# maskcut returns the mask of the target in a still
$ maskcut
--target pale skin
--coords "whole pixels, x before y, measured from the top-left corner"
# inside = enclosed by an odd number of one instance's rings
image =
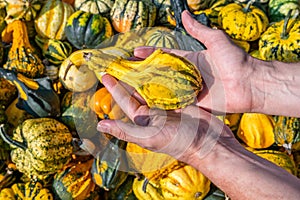
[[[185,108],[172,111],[165,111],[150,109],[132,89],[108,75],[102,76],[102,82],[122,109],[134,123],[126,123],[116,120],[101,120],[98,125],[99,131],[108,133],[123,140],[135,143],[151,150],[168,154],[195,167],[226,193],[232,199],[297,199],[300,195],[300,179],[268,161],[261,158],[246,150],[235,138],[230,129],[210,113],[230,113],[259,112],[268,114],[294,116],[300,117],[298,105],[300,101],[299,95],[300,75],[299,63],[281,63],[276,61],[268,62],[253,58],[234,45],[221,30],[213,30],[202,25],[193,20],[185,10],[182,15],[183,24],[188,32],[206,46],[207,50],[194,52],[167,50],[185,57],[198,66],[205,83],[205,88],[199,95],[196,103]],[[145,58],[152,52],[153,48],[139,48],[135,50],[135,57]]]

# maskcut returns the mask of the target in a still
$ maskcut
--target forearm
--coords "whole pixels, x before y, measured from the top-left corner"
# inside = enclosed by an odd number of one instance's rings
[[[300,63],[282,63],[277,61],[267,62],[254,59],[254,72],[251,78],[252,102],[252,112],[258,112],[275,115],[282,115],[300,117],[300,113],[298,108],[300,101]]]
[[[274,199],[272,200],[281,199],[294,199],[300,196],[300,180],[283,169],[268,161],[259,157],[252,153],[246,150],[240,145],[237,142],[234,138],[223,138],[218,139],[218,142],[210,153],[202,159],[197,158],[197,154],[191,160],[190,164],[198,169],[212,181],[216,185],[228,195],[232,199]]]

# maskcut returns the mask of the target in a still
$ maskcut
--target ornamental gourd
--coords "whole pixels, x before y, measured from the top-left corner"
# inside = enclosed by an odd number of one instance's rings
[[[73,6],[60,0],[48,0],[43,6],[40,11],[38,16],[36,17],[34,21],[35,25],[35,28],[38,34],[39,35],[44,38],[56,39],[61,40],[65,39],[65,31],[64,31],[67,21],[68,17],[74,12],[74,10]]]
[[[183,167],[172,171],[164,177],[160,179],[159,184],[159,188],[161,192],[164,199],[173,200],[182,199],[201,200],[209,193],[211,181],[206,177],[199,171],[190,165],[186,165]]]
[[[172,34],[171,30],[161,28],[163,29],[158,29],[151,34],[147,40],[145,44],[145,46],[163,47],[166,48],[179,49],[179,44],[178,44],[176,36]]]
[[[259,113],[243,113],[242,117],[241,118],[239,128],[237,134],[238,138],[239,138],[248,146],[254,148],[267,148],[269,147],[275,142],[273,128],[274,130],[274,122],[271,116]]]
[[[7,61],[4,65],[3,68],[16,71],[30,78],[35,78],[42,77],[45,71],[45,67],[35,51],[35,50],[31,45],[28,37],[27,30],[25,22],[18,20],[16,20],[6,26],[2,33],[2,41],[6,43],[12,42],[12,45],[9,51]]]
[[[99,44],[113,35],[113,30],[111,25],[108,19],[100,14],[94,14],[80,10],[78,10],[71,15],[67,20],[67,24],[64,30],[66,35],[69,42],[78,49],[82,49],[91,48],[89,49],[98,48]]]
[[[166,154],[154,152],[151,151],[141,147],[133,143],[128,142],[126,148],[126,150],[128,158],[129,167],[135,171],[139,173],[144,175],[146,179],[146,184],[148,184],[147,182],[152,181],[157,181],[161,178],[165,176],[172,171],[176,169],[178,169],[184,166],[185,164],[181,162]]]
[[[174,27],[176,24],[175,20],[172,13],[172,8],[170,0],[152,0],[153,4],[155,5],[157,9],[156,22],[155,24],[158,26],[160,26],[160,25],[165,27],[174,28]]]
[[[105,87],[103,87],[99,89],[94,93],[90,102],[90,107],[97,115],[100,119],[116,119],[123,120],[127,121],[128,119],[125,114],[114,100],[112,96]]]
[[[292,144],[296,143],[300,141],[300,119],[295,117],[281,116],[276,116],[278,115],[274,116],[273,117],[275,123],[274,126],[274,132],[275,142],[278,146],[282,146],[287,150],[289,154],[291,154],[292,148]]]
[[[92,158],[91,160],[81,163],[73,164],[69,166],[64,167],[64,169],[60,171],[55,174],[52,186],[53,191],[55,195],[61,199],[66,200],[80,200],[87,199],[90,195],[90,193],[94,191],[95,187],[95,183],[93,182],[92,177],[90,171],[93,161]]]
[[[88,68],[83,57],[83,52],[90,52],[90,50],[86,50],[82,51],[76,50],[78,51],[72,52],[70,56],[61,63],[58,76],[60,81],[65,88],[73,92],[83,92],[88,90],[94,87],[98,82],[98,80],[96,76],[93,71]]]
[[[18,170],[30,178],[44,179],[55,173],[70,161],[73,148],[71,143],[72,141],[72,135],[66,126],[53,118],[36,118],[34,119],[27,119],[14,130],[12,138],[7,135],[2,125],[1,128],[1,135],[4,141],[10,144],[12,148],[11,157],[12,162],[15,163]]]
[[[44,187],[43,186],[40,182],[30,181],[32,182],[22,183],[16,183],[9,188],[6,188],[0,191],[0,199],[9,200],[16,200],[14,199],[21,200],[34,200],[32,199],[39,200],[54,200],[53,195],[50,191],[50,190]]]
[[[93,180],[95,184],[107,191],[118,187],[125,181],[128,175],[128,169],[126,156],[125,151],[126,146],[126,142],[116,138],[112,138],[105,147],[103,151],[98,152],[93,162],[91,170]]]
[[[260,55],[263,60],[276,60],[284,62],[296,62],[300,60],[300,20],[296,18],[291,19],[291,10],[284,20],[271,24],[265,32],[261,36],[259,40],[259,47]]]
[[[169,110],[170,109],[182,108],[194,102],[195,98],[202,89],[202,79],[197,67],[193,64],[184,58],[170,53],[165,53],[160,49],[158,49],[143,61],[134,61],[125,59],[120,56],[112,56],[101,51],[97,50],[91,51],[83,55],[89,68],[95,72],[99,76],[105,72],[126,83],[135,88],[140,95],[144,98],[149,107]]]
[[[218,17],[218,23],[227,34],[234,39],[241,40],[249,41],[253,41],[257,40],[266,29],[269,24],[268,18],[266,14],[262,10],[255,6],[251,5],[254,1],[250,1],[246,4],[242,4],[232,3],[224,6],[220,11]]]
[[[117,32],[123,33],[133,29],[137,30],[144,27],[151,27],[155,25],[156,15],[157,10],[155,5],[150,1],[146,0],[116,0],[110,11],[110,18],[112,22],[112,25]]]
[[[7,23],[10,23],[15,20],[22,20],[29,21],[34,20],[40,10],[42,6],[42,2],[39,0],[6,0],[7,5],[6,6],[6,14],[7,12],[6,19],[5,19]]]
[[[270,22],[277,22],[282,20],[287,16],[289,11],[292,10],[291,16],[295,15],[298,12],[300,12],[300,5],[298,0],[269,0],[268,5],[268,15],[270,19]]]
[[[35,41],[40,48],[41,48],[43,56],[51,63],[55,65],[60,65],[72,52],[72,47],[70,43],[66,41],[56,40],[58,39],[53,39],[43,38],[37,35],[35,37]]]
[[[74,6],[75,10],[80,10],[94,14],[109,14],[110,11],[115,1],[113,0],[75,0],[74,2]]]

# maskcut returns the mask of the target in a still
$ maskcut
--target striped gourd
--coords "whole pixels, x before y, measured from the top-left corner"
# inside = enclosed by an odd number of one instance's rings
[[[62,40],[65,39],[65,31],[64,31],[68,17],[74,12],[74,8],[70,4],[63,2],[60,0],[49,0],[44,4],[34,22],[35,22],[35,28],[38,34],[42,37],[46,38]]]
[[[78,10],[71,15],[68,19],[65,31],[68,41],[78,49],[92,48],[96,48],[100,45],[102,41],[111,37],[113,33],[112,27],[108,19],[99,14],[94,14],[84,11]]]
[[[55,39],[53,39],[41,38],[40,36],[36,35],[35,37],[35,41],[42,50],[42,53],[45,58],[51,63],[55,65],[58,65],[62,63],[72,52],[72,46],[67,41],[63,41]]]
[[[270,22],[275,22],[283,20],[287,15],[290,9],[291,11],[292,9],[292,14],[293,16],[296,12],[300,12],[300,5],[299,0],[269,0],[268,6],[268,10],[269,14]]]
[[[157,7],[150,1],[146,0],[116,0],[111,10],[110,14],[110,18],[113,26],[116,31],[121,33],[126,32],[133,29],[140,29],[144,27],[151,27],[155,25]]]
[[[202,78],[198,69],[196,66],[184,58],[173,54],[163,52],[161,49],[158,49],[143,61],[137,61],[127,60],[123,58],[109,55],[97,50],[91,51],[84,55],[88,67],[95,72],[96,76],[100,76],[105,72],[130,85],[135,88],[151,108],[158,108],[167,110],[181,108],[193,103],[197,95],[202,89]]]
[[[165,29],[158,29],[152,33],[147,40],[145,44],[145,46],[163,47],[167,48],[178,49],[179,49],[179,45],[177,41],[177,38],[172,34],[171,30]]]
[[[0,193],[0,199],[5,200],[16,200],[14,199],[23,200],[27,199],[34,200],[52,200],[54,199],[53,195],[50,191],[50,190],[46,188],[39,182],[33,181],[29,181],[31,182],[23,183],[16,183],[11,186],[11,188],[7,188],[3,189]]]
[[[277,145],[285,147],[290,154],[291,150],[292,144],[296,143],[300,141],[300,119],[295,117],[281,116],[273,116],[274,121],[275,123],[274,128],[274,132],[275,142]]]
[[[156,7],[157,12],[156,21],[156,25],[159,25],[168,27],[172,27],[175,25],[171,23],[174,21],[170,20],[173,18],[172,13],[171,1],[169,0],[152,0],[153,3]]]
[[[93,14],[106,14],[110,12],[111,8],[113,5],[115,0],[75,0],[74,3],[75,10],[81,10],[87,12],[89,12]]]
[[[8,136],[2,125],[0,132],[4,141],[10,144],[12,149],[11,154],[11,161],[16,164],[17,169],[28,177],[33,178],[37,178],[42,180],[53,174],[59,170],[70,161],[73,148],[71,143],[72,141],[72,135],[64,124],[52,118],[36,118],[32,119],[27,119],[15,129],[12,138]]]

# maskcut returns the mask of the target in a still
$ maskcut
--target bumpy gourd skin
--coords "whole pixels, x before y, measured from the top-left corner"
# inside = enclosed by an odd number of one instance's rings
[[[269,23],[267,15],[260,9],[253,6],[250,6],[248,11],[246,11],[246,4],[231,3],[227,5],[220,10],[218,18],[218,22],[228,35],[229,34],[232,38],[239,40],[249,41],[253,41],[257,40],[260,36],[266,29]]]
[[[144,98],[150,108],[157,108],[167,110],[182,108],[194,102],[195,98],[202,89],[202,79],[197,67],[184,58],[178,56],[173,54],[163,52],[161,49],[158,49],[143,61],[137,61],[127,60],[121,57],[112,56],[103,52],[98,50],[90,51],[84,55],[84,57],[89,68],[95,72],[98,77],[100,74],[107,73],[135,88],[140,95]]]
[[[50,118],[36,118],[34,119],[29,119],[25,121],[20,125],[16,128],[13,134],[12,140],[16,141],[24,147],[21,147],[11,144],[12,149],[11,154],[12,162],[16,164],[18,170],[23,173],[28,177],[41,179],[42,180],[46,178],[50,175],[56,172],[60,169],[70,161],[73,148],[71,143],[72,141],[72,136],[67,127],[63,124],[54,119]]]
[[[290,19],[287,25],[286,35],[285,36],[282,34],[284,27],[284,20],[273,24],[263,33],[259,41],[259,49],[261,58],[265,60],[277,60],[285,62],[296,62],[300,60],[300,19]]]

